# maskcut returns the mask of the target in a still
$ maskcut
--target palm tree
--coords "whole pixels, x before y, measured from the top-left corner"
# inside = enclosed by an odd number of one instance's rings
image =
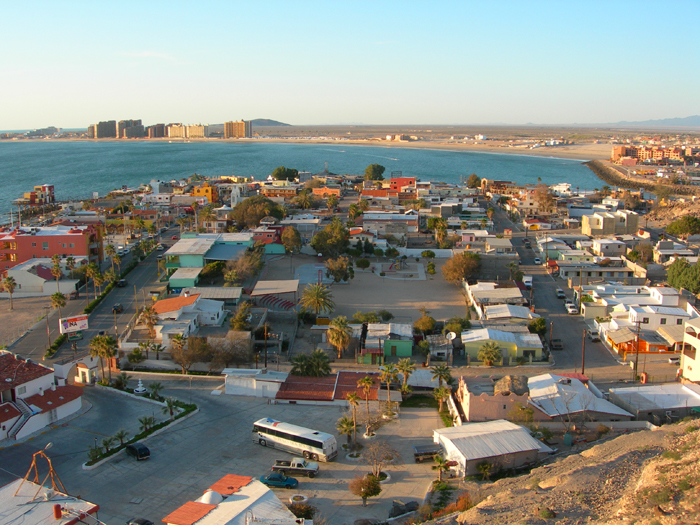
[[[450,397],[451,391],[448,387],[444,386],[439,387],[434,389],[433,393],[433,397],[439,402],[439,412],[442,412],[444,402]]]
[[[369,376],[366,376],[358,381],[357,384],[358,388],[362,388],[364,392],[366,404],[367,414],[366,431],[366,435],[370,436],[370,420],[369,397],[370,393],[374,383],[373,379]]]
[[[369,200],[365,199],[360,199],[358,203],[358,207],[362,212],[366,212],[369,208],[370,207]]]
[[[353,420],[346,416],[342,416],[336,423],[336,428],[340,435],[347,434],[347,444],[350,445],[351,441],[351,437],[355,430]]]
[[[305,354],[296,354],[291,360],[292,367],[290,371],[291,375],[300,376],[308,376],[309,364],[309,356]]]
[[[60,292],[60,286],[59,281],[63,273],[61,269],[60,260],[60,256],[56,254],[51,258],[53,265],[50,271],[52,275],[56,280],[57,292]]]
[[[51,307],[58,310],[59,320],[61,317],[61,308],[66,307],[66,296],[59,292],[57,292],[51,295]]]
[[[484,362],[488,366],[492,366],[493,363],[502,359],[502,354],[499,345],[494,341],[488,341],[481,346],[477,356],[479,360]]]
[[[402,375],[402,391],[407,391],[407,382],[410,376],[416,370],[416,366],[414,362],[409,358],[404,358],[399,361],[397,365],[397,369]]]
[[[353,427],[353,443],[356,443],[356,420],[357,422],[356,413],[357,407],[359,406],[360,398],[356,392],[351,392],[347,394],[346,398],[350,406],[352,411]]]
[[[139,234],[142,234],[142,231],[145,226],[145,222],[142,217],[139,216],[133,221],[134,227],[138,229]]]
[[[147,360],[149,357],[149,351],[152,347],[152,343],[149,341],[141,341],[143,342],[139,342],[138,347],[141,352],[141,353],[145,353]]]
[[[511,280],[513,279],[516,272],[518,271],[519,267],[517,262],[516,261],[512,261],[506,265],[506,267],[509,271],[509,279]]]
[[[486,212],[489,219],[490,220],[491,220],[495,212],[494,208],[490,207],[489,207]]]
[[[110,267],[103,275],[104,278],[107,283],[115,283],[117,280],[117,275],[115,271],[111,268]]]
[[[314,377],[323,377],[329,375],[331,371],[330,360],[326,352],[320,349],[316,349],[308,357],[308,375]]]
[[[432,466],[432,470],[436,470],[438,473],[438,482],[441,483],[442,481],[442,476],[443,472],[448,472],[449,468],[448,462],[449,463],[443,455],[438,455],[434,457],[435,465]]]
[[[114,259],[113,259],[116,254],[116,250],[114,246],[112,244],[108,244],[105,248],[105,253],[109,258],[110,256],[112,270],[114,271]]]
[[[104,368],[104,359],[112,358],[116,353],[117,344],[115,339],[111,336],[107,335],[101,336],[100,335],[93,337],[89,344],[90,355],[94,357],[99,357],[102,374],[102,380],[105,381]],[[109,384],[111,384],[111,366],[108,367],[109,380]]]
[[[348,216],[350,220],[353,220],[358,217],[362,213],[357,204],[352,203],[349,207],[348,212]]]
[[[440,245],[443,243],[447,234],[447,229],[444,227],[437,227],[435,231],[435,239],[437,244]]]
[[[106,282],[106,278],[105,277],[102,273],[97,273],[93,278],[93,283],[99,290],[101,295],[101,289],[102,285]]]
[[[326,204],[329,211],[331,211],[337,206],[339,201],[337,195],[333,194],[328,197]]]
[[[165,349],[162,344],[155,343],[151,343],[151,347],[152,349],[156,354],[156,360],[159,360],[159,354],[165,350]]]
[[[206,223],[210,223],[214,220],[216,216],[210,206],[206,206],[200,211],[199,218],[202,224]],[[207,230],[208,233],[208,227]]]
[[[113,262],[117,265],[117,275],[119,275],[120,269],[121,260],[121,256],[117,254],[112,258]]]
[[[7,276],[2,282],[2,289],[9,294],[10,302],[10,310],[13,310],[13,293],[17,286],[15,279],[11,276]]]
[[[447,384],[451,383],[452,377],[448,366],[441,364],[442,365],[437,365],[431,368],[431,370],[433,373],[432,380],[438,379],[439,387],[442,387],[443,381]]]
[[[140,429],[143,433],[144,432],[148,431],[155,422],[155,418],[151,416],[144,416],[138,419],[138,420],[140,424]]]
[[[332,294],[329,288],[321,284],[309,284],[303,291],[301,299],[301,303],[303,307],[314,312],[318,316],[320,312],[328,311],[329,313],[333,311],[335,307]]]
[[[175,220],[175,222],[180,226],[180,236],[182,235],[185,224],[187,224],[187,220],[184,218],[181,217]]]
[[[120,445],[123,446],[125,441],[129,434],[129,432],[124,429],[120,429],[114,436],[114,438],[120,441]]]
[[[97,295],[96,288],[96,284],[94,279],[96,275],[100,273],[98,266],[94,263],[90,263],[86,268],[85,274],[87,279],[93,278],[93,286],[95,298],[96,301]],[[87,282],[86,284],[86,296],[87,294]]]
[[[173,397],[169,397],[164,400],[165,405],[162,409],[162,412],[165,414],[169,413],[170,419],[171,421],[174,420],[174,414],[177,400]]]
[[[70,256],[66,258],[65,264],[66,268],[70,275],[75,268],[75,266],[76,266],[74,257]]]
[[[327,338],[329,343],[336,347],[338,355],[338,359],[342,358],[343,351],[347,348],[350,343],[352,331],[345,316],[338,316],[331,321],[327,334]]]
[[[294,200],[295,202],[300,208],[305,209],[311,208],[313,204],[313,197],[309,191],[302,191]]]
[[[380,381],[385,383],[387,388],[387,410],[391,410],[390,388],[390,384],[396,381],[398,377],[398,370],[395,365],[391,364],[387,364],[381,369],[380,374]]]
[[[156,312],[153,306],[146,306],[142,312],[140,318],[141,322],[144,323],[149,331],[149,335],[151,339],[155,339],[155,327],[158,321],[158,317]]]
[[[110,449],[115,443],[116,440],[115,437],[111,437],[104,438],[102,441],[102,445],[104,448],[106,453],[109,453]]]
[[[164,388],[164,386],[159,382],[153,382],[149,384],[147,388],[150,390],[151,394],[150,394],[152,399],[157,399],[160,397],[160,393]]]

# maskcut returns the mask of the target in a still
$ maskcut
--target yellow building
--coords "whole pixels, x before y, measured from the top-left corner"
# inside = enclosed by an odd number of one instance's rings
[[[178,124],[170,124],[166,126],[166,135],[170,138],[185,138],[185,126]]]
[[[218,202],[218,192],[217,187],[212,185],[205,181],[202,185],[197,186],[193,188],[192,195],[196,197],[206,197],[209,204]]]
[[[200,124],[198,125],[190,125],[186,126],[185,130],[185,134],[186,138],[203,138],[206,136],[205,131],[205,126]]]
[[[230,121],[224,123],[224,138],[249,138],[252,136],[251,127],[251,121]]]

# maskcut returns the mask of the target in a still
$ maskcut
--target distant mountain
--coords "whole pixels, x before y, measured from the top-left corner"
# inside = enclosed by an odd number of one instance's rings
[[[617,126],[648,127],[667,127],[700,128],[700,115],[691,116],[682,118],[671,118],[654,120],[638,121],[631,122],[627,121],[623,121],[611,124]]]
[[[265,126],[269,127],[276,126],[290,126],[292,125],[269,119],[255,119],[251,121],[251,126],[259,126],[261,127]]]

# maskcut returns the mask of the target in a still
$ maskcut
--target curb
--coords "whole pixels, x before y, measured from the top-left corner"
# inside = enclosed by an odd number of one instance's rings
[[[143,396],[139,396],[123,391],[96,383],[95,386],[102,390],[108,391],[132,398],[148,402],[162,407],[166,406],[164,402],[160,402]]]

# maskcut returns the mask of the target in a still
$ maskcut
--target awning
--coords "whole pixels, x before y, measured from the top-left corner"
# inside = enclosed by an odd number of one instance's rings
[[[259,281],[251,294],[252,297],[275,294],[292,293],[296,293],[299,286],[299,280],[280,280],[278,281]]]
[[[608,332],[608,338],[615,344],[620,344],[635,340],[634,334],[626,327],[615,331]]]

